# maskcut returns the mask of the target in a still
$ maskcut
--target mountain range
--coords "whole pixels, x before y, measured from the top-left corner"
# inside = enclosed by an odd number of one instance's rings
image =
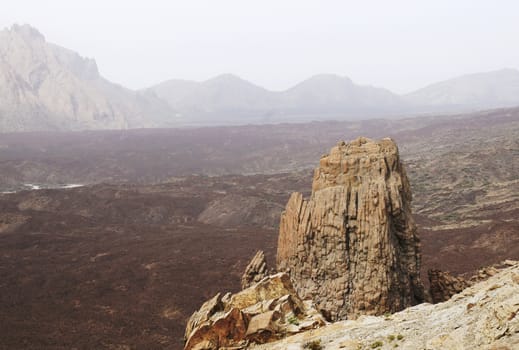
[[[290,122],[317,120],[357,120],[378,117],[395,117],[407,115],[469,111],[519,105],[519,71],[510,69],[467,75],[434,84],[405,95],[399,95],[382,88],[355,84],[349,78],[331,74],[316,75],[284,91],[270,91],[231,74],[224,74],[202,82],[179,80],[169,80],[145,89],[134,91],[104,79],[99,73],[96,62],[67,49],[47,42],[42,34],[29,25],[15,25],[0,32],[0,132],[47,130],[117,129],[176,127],[198,125],[213,125]]]

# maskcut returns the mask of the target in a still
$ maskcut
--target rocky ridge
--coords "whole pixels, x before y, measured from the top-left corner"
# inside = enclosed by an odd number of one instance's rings
[[[252,349],[287,350],[303,349],[306,344],[320,344],[321,349],[331,350],[338,349],[352,350],[365,349],[392,349],[396,347],[409,350],[420,349],[436,350],[445,349],[476,349],[507,350],[518,349],[519,343],[519,263],[515,262],[513,266],[504,269],[488,279],[478,283],[453,296],[449,301],[433,305],[426,303],[412,307],[394,314],[377,317],[373,316],[363,316],[355,320],[342,321],[314,330],[286,338],[277,342],[255,347]]]
[[[277,270],[289,273],[300,296],[314,300],[321,311],[331,320],[354,318],[364,314],[373,315],[395,312],[424,301],[423,285],[420,280],[420,243],[410,209],[411,195],[409,182],[400,160],[396,143],[387,138],[377,142],[361,137],[349,143],[341,142],[331,149],[330,154],[321,158],[319,167],[315,170],[311,197],[305,200],[300,193],[293,193],[281,217],[277,254]]]

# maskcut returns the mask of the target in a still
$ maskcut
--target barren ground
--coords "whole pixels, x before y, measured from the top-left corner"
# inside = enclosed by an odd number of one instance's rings
[[[389,122],[328,123],[193,129],[188,131],[168,130],[146,130],[65,134],[46,134],[0,135],[0,186],[2,190],[20,189],[24,183],[56,184],[61,183],[91,183],[76,189],[25,191],[0,196],[0,349],[181,349],[185,319],[204,301],[218,291],[237,291],[243,268],[257,249],[264,249],[270,262],[274,261],[278,217],[292,191],[309,192],[313,167],[317,164],[319,156],[340,139],[350,139],[359,135],[379,137],[390,135],[397,140],[412,184],[416,217],[422,239],[424,268],[437,267],[456,273],[466,273],[506,258],[519,259],[518,137],[519,133],[519,109],[510,109],[472,115]]]

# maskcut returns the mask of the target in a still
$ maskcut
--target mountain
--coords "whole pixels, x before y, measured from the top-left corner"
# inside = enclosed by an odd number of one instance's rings
[[[433,84],[406,95],[402,97],[407,103],[424,109],[437,108],[448,110],[457,111],[465,109],[487,109],[491,108],[515,106],[519,105],[519,71],[514,69],[504,69],[495,71],[465,75],[456,78]]]
[[[168,102],[171,108],[177,110],[189,121],[211,121],[258,122],[295,120],[299,121],[310,118],[318,119],[340,117],[356,117],[374,113],[385,114],[402,109],[403,104],[400,98],[387,90],[373,87],[356,85],[348,78],[327,74],[317,75],[308,79],[285,91],[277,92],[267,90],[231,74],[224,74],[200,83],[180,80],[170,80],[152,87],[145,91],[151,91]]]
[[[469,75],[434,84],[406,95],[400,96],[382,88],[358,85],[348,78],[330,74],[315,75],[284,91],[271,91],[231,74],[224,74],[202,82],[183,80],[169,80],[143,90],[133,91],[104,79],[100,74],[96,62],[67,49],[48,42],[43,35],[29,25],[15,25],[0,32],[0,132],[60,130],[155,128],[200,125],[217,125],[298,122],[320,120],[362,120],[373,118],[429,113],[459,112],[519,105],[519,71],[509,69]]]
[[[162,99],[171,106],[175,106],[184,98],[190,95],[195,89],[198,85],[200,84],[194,81],[176,79],[172,79],[158,84],[147,90],[144,92],[150,92],[155,95]]]
[[[394,109],[402,109],[402,102],[398,96],[385,89],[368,86],[355,85],[349,78],[331,74],[321,74],[312,77],[281,93],[284,108],[293,112],[303,113],[307,112],[320,113],[336,113],[377,111],[384,114]]]
[[[47,42],[42,34],[28,25],[13,25],[10,29],[0,30],[0,131],[65,130],[90,129],[121,129],[167,125],[171,112],[167,104],[152,94],[144,95],[124,88],[108,81],[100,75],[95,60],[81,57],[77,53]]]
[[[276,94],[231,74],[224,74],[200,83],[180,80],[173,80],[162,83],[147,90],[155,92],[157,96],[164,99],[170,107],[178,111],[183,121],[189,123],[197,122],[208,123],[236,123],[262,120],[265,114],[277,105],[277,98]]]
[[[338,119],[365,119],[373,117],[389,117],[403,115],[429,113],[450,113],[515,106],[519,105],[519,71],[512,69],[503,69],[497,71],[467,75],[434,84],[411,93],[401,96],[382,88],[355,84],[351,79],[331,74],[322,74],[311,77],[284,91],[276,92],[267,90],[230,74],[222,75],[201,83],[186,81],[172,80],[159,84],[148,89],[164,100],[184,117],[182,122],[208,122],[224,124],[230,121],[237,123],[258,122],[275,122]]]

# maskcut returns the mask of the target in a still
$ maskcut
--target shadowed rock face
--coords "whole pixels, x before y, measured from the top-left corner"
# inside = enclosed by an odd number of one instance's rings
[[[398,311],[423,301],[424,297],[423,288],[419,275],[420,265],[420,245],[410,208],[411,196],[410,187],[404,168],[400,162],[397,145],[389,138],[376,142],[366,138],[359,138],[349,143],[341,142],[331,149],[330,154],[321,158],[319,167],[315,170],[311,197],[307,200],[299,193],[293,193],[281,218],[277,255],[277,271],[288,271],[299,294],[304,298],[312,298],[319,308],[333,320],[338,319],[354,318],[362,314],[374,315]]]
[[[430,288],[429,289],[431,298],[433,303],[437,303],[442,302],[449,300],[452,296],[462,291],[466,288],[470,286],[470,283],[460,276],[453,276],[449,273],[436,269],[430,269],[428,272],[428,276],[430,284]]]

